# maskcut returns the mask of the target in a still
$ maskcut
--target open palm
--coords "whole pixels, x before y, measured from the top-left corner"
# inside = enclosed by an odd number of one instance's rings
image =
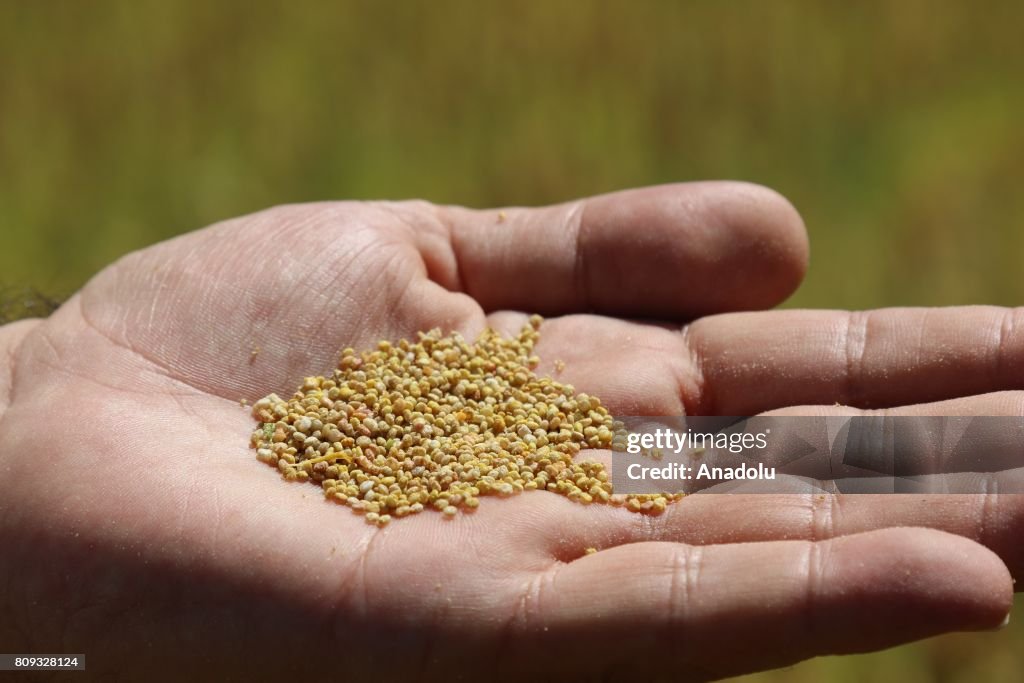
[[[747,414],[809,403],[880,407],[979,395],[952,410],[1020,414],[1021,392],[988,393],[1024,388],[1024,330],[1012,312],[983,308],[855,314],[799,311],[728,313],[770,307],[794,290],[806,269],[806,239],[798,215],[775,193],[744,184],[702,183],[625,192],[544,209],[472,210],[419,203],[332,203],[284,207],[232,220],[128,256],[101,273],[48,320],[3,327],[0,342],[12,350],[11,377],[0,380],[0,580],[1,650],[86,652],[93,672],[132,670],[181,679],[186,672],[263,677],[292,673],[344,680],[369,673],[510,679],[516,676],[705,679],[788,664],[817,654],[866,651],[950,630],[997,626],[1010,607],[1011,576],[998,556],[962,535],[987,541],[1016,572],[1024,559],[1011,541],[1018,509],[982,496],[838,499],[807,495],[693,496],[655,518],[601,505],[583,506],[544,491],[483,501],[478,511],[449,520],[429,511],[377,530],[347,508],[327,503],[316,486],[285,483],[247,447],[254,420],[238,401],[292,391],[303,376],[330,371],[342,346],[361,348],[437,326],[473,337],[486,326],[514,333],[532,311],[548,314],[537,349],[543,374],[563,361],[560,379],[601,397],[613,414]],[[942,404],[906,410],[949,412]]]

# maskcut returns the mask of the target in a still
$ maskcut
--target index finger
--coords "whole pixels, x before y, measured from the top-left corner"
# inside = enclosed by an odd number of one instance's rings
[[[860,312],[800,310],[732,314],[705,318],[690,325],[683,357],[695,357],[698,378],[691,383],[707,390],[689,401],[698,411],[726,415],[750,415],[787,406],[838,403],[866,408],[906,405],[999,391],[1024,389],[1024,308],[1001,308],[988,305],[938,308],[894,308]]]

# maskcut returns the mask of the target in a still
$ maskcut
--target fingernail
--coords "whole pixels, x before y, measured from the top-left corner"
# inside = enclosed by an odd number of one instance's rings
[[[1010,621],[1010,613],[1007,614],[1001,623],[995,627],[986,630],[994,632],[1004,630],[1009,625]]]

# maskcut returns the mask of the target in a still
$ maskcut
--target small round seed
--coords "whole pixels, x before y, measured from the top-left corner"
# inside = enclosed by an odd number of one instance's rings
[[[361,353],[346,347],[335,371],[328,377],[305,377],[299,390],[287,401],[274,393],[253,403],[253,415],[260,423],[249,439],[258,459],[277,467],[286,480],[318,483],[327,497],[366,515],[366,522],[381,526],[432,507],[451,519],[460,509],[476,509],[483,495],[514,496],[526,490],[551,490],[581,504],[605,503],[648,514],[659,514],[681,495],[615,495],[604,465],[574,459],[581,449],[622,445],[625,425],[614,420],[597,398],[534,372],[541,360],[533,353],[542,319],[533,315],[517,337],[508,340],[488,329],[472,344],[456,333],[445,337],[437,329],[419,334],[417,341],[379,342],[373,350]],[[566,364],[555,360],[555,371],[561,372]]]

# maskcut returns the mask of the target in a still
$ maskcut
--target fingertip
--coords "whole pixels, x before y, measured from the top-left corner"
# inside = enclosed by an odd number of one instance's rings
[[[771,308],[786,299],[800,284],[808,267],[809,245],[803,220],[790,202],[775,190],[748,182],[719,180],[667,184],[618,192],[588,199],[586,225],[592,248],[587,261],[604,265],[590,272],[603,274],[602,280],[593,284],[593,290],[604,290],[605,301],[623,300],[616,307],[634,315],[655,314],[689,318],[722,312]]]
[[[885,621],[893,631],[903,631],[906,639],[925,637],[951,631],[987,630],[999,627],[1007,617],[1013,602],[1013,581],[1006,566],[994,552],[970,539],[938,530],[921,528],[894,528],[834,539],[836,551],[847,559],[835,564],[838,574],[847,575],[835,585],[858,585],[862,589],[846,599],[860,600],[862,592],[870,595],[871,613],[862,615],[872,622]],[[851,561],[859,555],[861,562]]]
[[[987,630],[998,629],[1006,624],[1013,605],[1014,593],[1014,582],[1011,572],[1005,563],[994,551],[968,538],[935,530],[927,531],[943,536],[953,536],[948,553],[950,562],[962,568],[960,600],[954,606],[964,620],[964,629]],[[950,577],[951,583],[957,581],[956,577]]]
[[[806,227],[800,214],[791,202],[779,192],[764,186],[741,181],[720,181],[713,196],[715,204],[710,212],[717,220],[719,229],[730,238],[730,248],[735,250],[732,257],[739,271],[732,280],[734,298],[722,306],[734,310],[757,308],[769,308],[783,301],[796,291],[806,274],[809,264],[810,250]]]

